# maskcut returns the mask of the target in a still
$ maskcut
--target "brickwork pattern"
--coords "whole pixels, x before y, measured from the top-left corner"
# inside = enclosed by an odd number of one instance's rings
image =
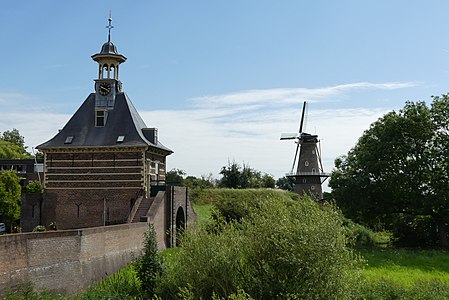
[[[0,297],[9,288],[16,287],[31,282],[38,290],[47,289],[57,292],[72,293],[86,288],[92,283],[100,280],[108,275],[112,274],[140,255],[143,249],[143,235],[147,227],[147,223],[136,223],[111,226],[54,232],[17,234],[0,236]]]

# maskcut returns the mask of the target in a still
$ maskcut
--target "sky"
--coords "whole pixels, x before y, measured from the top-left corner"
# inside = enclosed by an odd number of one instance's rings
[[[402,109],[406,101],[430,101],[432,96],[449,92],[449,1],[390,0],[316,1],[285,0],[171,1],[87,1],[27,0],[29,1],[0,1],[0,53],[1,57],[0,106],[0,132],[17,128],[24,137],[29,150],[53,137],[94,89],[94,80],[97,76],[97,65],[90,56],[99,52],[102,44],[107,41],[107,20],[111,10],[112,22],[111,40],[128,59],[120,68],[120,79],[126,92],[148,126],[158,128],[160,141],[175,152],[167,159],[167,169],[178,168],[195,177],[212,173],[218,179],[220,169],[231,161],[247,165],[278,178],[290,172],[296,146],[293,141],[279,141],[281,133],[298,132],[302,102],[309,102],[305,131],[319,135],[325,172],[332,172],[335,158],[347,154],[370,124],[389,111]]]

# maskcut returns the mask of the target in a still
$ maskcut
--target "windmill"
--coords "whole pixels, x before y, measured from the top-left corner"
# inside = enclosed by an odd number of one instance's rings
[[[306,101],[304,101],[301,116],[300,124],[298,133],[288,134],[282,134],[280,140],[295,140],[296,145],[297,144],[291,171],[286,176],[293,179],[294,185],[293,191],[301,195],[307,194],[312,196],[319,200],[323,199],[322,192],[322,184],[330,175],[324,172],[321,160],[321,155],[320,142],[317,135],[308,134],[303,131],[305,121],[307,105]]]

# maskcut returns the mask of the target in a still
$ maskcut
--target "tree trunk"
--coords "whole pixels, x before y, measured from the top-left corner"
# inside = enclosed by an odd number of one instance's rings
[[[440,247],[447,249],[449,248],[449,243],[448,234],[446,226],[445,214],[440,211],[435,215],[435,219],[438,231],[438,235],[439,243]]]

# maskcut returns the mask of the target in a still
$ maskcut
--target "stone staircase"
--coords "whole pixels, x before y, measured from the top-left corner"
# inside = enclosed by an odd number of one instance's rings
[[[131,222],[133,223],[140,222],[145,222],[147,221],[146,216],[149,210],[154,199],[154,197],[148,198],[143,197],[137,210]]]

